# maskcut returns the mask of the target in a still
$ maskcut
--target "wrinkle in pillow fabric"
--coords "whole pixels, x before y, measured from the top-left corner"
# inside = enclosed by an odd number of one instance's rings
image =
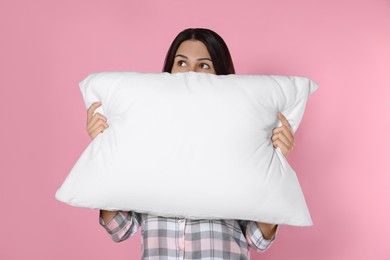
[[[311,226],[312,222],[297,176],[279,149],[273,148],[271,140],[273,128],[281,125],[277,117],[278,110],[282,112],[296,132],[304,113],[308,97],[319,87],[315,82],[305,77],[250,75],[216,75],[192,72],[182,73],[102,72],[91,74],[79,84],[87,109],[94,101],[102,101],[102,106],[98,108],[108,119],[109,128],[97,136],[87,147],[55,195],[58,200],[74,206],[110,210],[125,210],[170,217],[182,217],[194,219],[241,219],[269,223],[299,226]]]

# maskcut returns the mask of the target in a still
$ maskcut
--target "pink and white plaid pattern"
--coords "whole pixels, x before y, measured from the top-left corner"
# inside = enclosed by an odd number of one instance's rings
[[[101,215],[99,217],[99,222],[107,231],[110,235],[113,241],[120,242],[135,234],[139,226],[141,226],[142,244],[142,259],[147,260],[166,260],[191,259],[214,260],[224,259],[235,260],[244,260],[249,259],[249,246],[260,252],[265,251],[270,245],[275,238],[275,236],[270,240],[264,239],[260,230],[254,221],[221,220],[197,220],[178,218],[168,218],[132,212],[119,211],[109,223],[105,224]]]

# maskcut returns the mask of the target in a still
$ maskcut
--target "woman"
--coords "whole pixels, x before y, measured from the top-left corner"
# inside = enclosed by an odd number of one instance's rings
[[[178,218],[167,218],[133,212],[115,211],[100,210],[99,222],[107,231],[115,242],[123,241],[134,234],[141,225],[142,245],[142,259],[200,259],[204,258],[211,259],[249,259],[249,245],[258,251],[265,251],[275,238],[277,225],[238,220],[194,220]],[[234,74],[235,72],[232,60],[227,46],[222,38],[210,29],[187,29],[183,31],[175,38],[168,51],[162,71],[172,73],[193,71],[221,75]],[[280,112],[278,116],[283,126],[274,129],[272,138],[275,149],[278,146],[286,157],[292,149],[294,143],[294,139],[290,125]],[[95,102],[87,111],[88,116],[87,129],[89,135],[93,139],[108,127],[107,119],[102,115],[93,111],[102,104]]]

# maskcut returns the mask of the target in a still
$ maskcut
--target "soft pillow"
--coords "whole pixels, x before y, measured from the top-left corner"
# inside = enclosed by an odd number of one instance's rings
[[[74,206],[98,209],[135,211],[169,217],[173,216],[200,219],[242,219],[270,223],[303,226],[312,225],[310,215],[296,175],[279,149],[274,149],[271,140],[272,130],[280,124],[276,114],[281,111],[286,117],[295,131],[301,121],[309,95],[318,87],[316,83],[305,77],[246,75],[214,75],[194,72],[178,73],[101,72],[90,75],[79,84],[87,108],[95,101],[102,101],[102,112],[108,119],[109,128],[95,138],[83,153],[56,194],[57,199]]]

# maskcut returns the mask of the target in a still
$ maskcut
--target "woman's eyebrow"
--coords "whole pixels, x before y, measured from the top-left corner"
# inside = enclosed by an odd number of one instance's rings
[[[207,60],[212,62],[213,61],[209,58],[200,58],[196,60],[200,61]]]
[[[188,57],[184,55],[180,54],[178,54],[174,57],[176,58],[177,57],[181,57],[185,59],[188,59]]]

